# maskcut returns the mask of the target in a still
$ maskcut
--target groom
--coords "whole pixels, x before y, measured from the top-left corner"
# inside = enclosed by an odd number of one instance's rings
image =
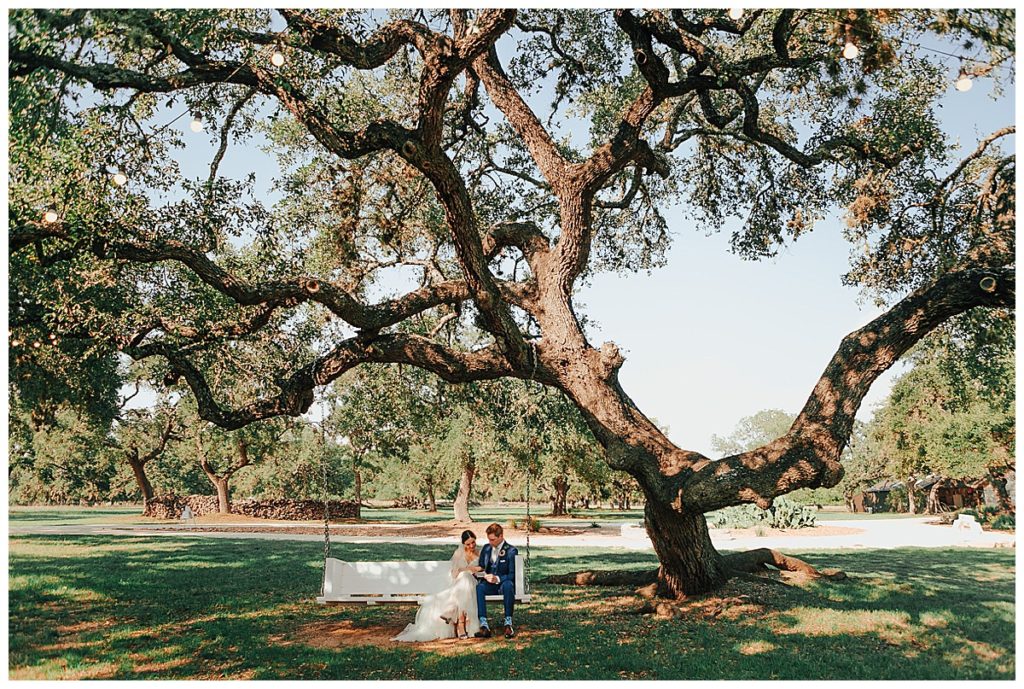
[[[503,595],[504,613],[504,635],[507,640],[516,636],[512,624],[512,620],[515,592],[515,568],[517,553],[516,548],[504,542],[502,525],[493,522],[486,530],[488,544],[483,546],[478,564],[483,570],[482,580],[477,584],[477,603],[481,628],[474,636],[480,638],[488,638],[492,636],[488,622],[486,610],[486,596],[499,594]]]

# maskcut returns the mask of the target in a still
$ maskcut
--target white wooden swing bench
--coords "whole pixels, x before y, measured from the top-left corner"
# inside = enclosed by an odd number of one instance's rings
[[[319,604],[352,603],[364,603],[369,606],[384,603],[418,603],[428,595],[442,590],[451,585],[450,561],[347,562],[327,557],[323,588],[323,595],[316,598]],[[532,598],[525,585],[525,567],[523,555],[517,555],[515,566],[515,600],[519,603],[527,603]],[[490,595],[485,598],[489,601],[502,601],[502,595]]]

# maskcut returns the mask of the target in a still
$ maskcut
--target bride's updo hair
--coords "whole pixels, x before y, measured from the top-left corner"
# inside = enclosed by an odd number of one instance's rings
[[[470,530],[464,530],[461,535],[461,541],[464,545],[469,539],[476,539],[476,536],[474,532]]]

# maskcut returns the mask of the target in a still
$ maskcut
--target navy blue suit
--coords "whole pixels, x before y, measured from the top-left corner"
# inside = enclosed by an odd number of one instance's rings
[[[503,543],[496,562],[492,562],[492,546],[488,543],[482,547],[478,565],[483,568],[484,573],[497,575],[500,581],[496,584],[481,580],[477,585],[477,592],[478,614],[481,619],[486,619],[486,596],[499,594],[503,596],[504,612],[505,618],[511,618],[513,613],[515,594],[515,568],[517,553],[517,549],[507,543]]]

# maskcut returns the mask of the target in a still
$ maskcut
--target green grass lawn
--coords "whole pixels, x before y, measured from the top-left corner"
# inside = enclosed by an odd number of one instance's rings
[[[34,506],[19,507],[11,505],[8,514],[11,525],[28,526],[44,526],[70,524],[121,523],[147,522],[152,520],[141,515],[142,504],[135,506],[101,507],[59,506],[38,507]]]
[[[890,550],[804,554],[814,565],[843,567],[852,577],[846,582],[820,581],[798,588],[760,585],[775,591],[766,602],[756,599],[719,615],[694,613],[668,620],[639,612],[640,602],[629,589],[587,588],[534,584],[535,601],[515,613],[521,637],[427,647],[386,643],[414,614],[413,606],[321,607],[312,601],[321,583],[321,549],[318,543],[224,539],[33,535],[10,537],[9,650],[10,678],[214,679],[472,679],[486,666],[503,668],[512,679],[951,679],[1014,678],[1014,552],[1003,550]],[[610,549],[534,548],[532,579],[585,567],[647,568],[654,564],[653,554]],[[333,554],[347,560],[440,559],[450,556],[450,546],[338,544]],[[321,639],[347,633],[376,634],[377,642],[324,648]]]

